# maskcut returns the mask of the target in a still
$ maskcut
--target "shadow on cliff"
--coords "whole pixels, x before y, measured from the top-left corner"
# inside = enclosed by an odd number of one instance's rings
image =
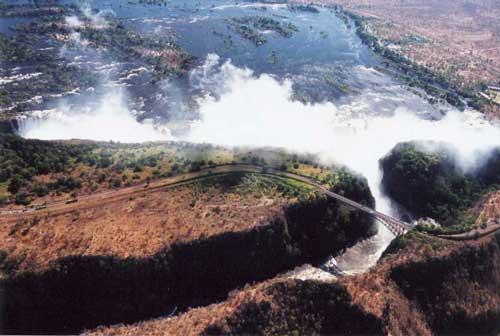
[[[174,310],[178,311],[224,299],[229,291],[248,282],[257,281],[272,277],[278,273],[305,263],[312,263],[351,245],[373,233],[373,221],[366,215],[346,209],[335,201],[323,196],[287,207],[282,217],[276,218],[266,225],[242,232],[232,232],[190,242],[176,244],[148,258],[120,258],[108,256],[71,256],[56,261],[48,270],[41,273],[23,272],[2,281],[4,320],[0,325],[2,333],[44,333],[73,333],[89,328],[121,322],[128,323],[170,314]]]
[[[492,237],[490,242],[476,246],[472,245],[465,245],[459,250],[445,257],[433,257],[423,261],[408,262],[391,270],[390,276],[401,289],[405,296],[415,303],[425,315],[427,322],[434,333],[439,334],[470,334],[497,335],[500,331],[500,232]]]

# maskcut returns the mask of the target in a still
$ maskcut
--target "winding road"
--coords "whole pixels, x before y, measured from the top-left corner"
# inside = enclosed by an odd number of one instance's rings
[[[148,184],[140,184],[115,190],[111,190],[94,194],[80,196],[77,201],[65,200],[47,204],[18,209],[12,209],[6,208],[0,209],[0,219],[3,217],[18,218],[22,216],[41,211],[48,212],[67,212],[86,207],[93,203],[129,197],[134,194],[155,191],[191,183],[203,179],[209,178],[220,175],[240,173],[253,173],[274,176],[291,179],[310,185],[314,187],[327,196],[335,199],[345,205],[368,214],[383,224],[396,236],[406,233],[412,226],[393,217],[389,216],[329,190],[319,183],[311,178],[288,172],[272,168],[254,165],[238,164],[227,164],[204,169],[196,172],[186,173],[154,181]]]

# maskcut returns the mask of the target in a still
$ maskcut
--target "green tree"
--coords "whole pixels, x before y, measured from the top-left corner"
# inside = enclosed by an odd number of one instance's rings
[[[11,178],[9,183],[8,186],[8,191],[12,194],[17,194],[23,185],[24,184],[24,180],[21,176],[17,175],[16,175]]]
[[[117,188],[121,187],[121,183],[122,183],[120,178],[115,178],[113,181],[113,187]]]
[[[21,192],[17,194],[15,200],[15,204],[20,205],[28,205],[32,202],[31,201],[27,192]]]

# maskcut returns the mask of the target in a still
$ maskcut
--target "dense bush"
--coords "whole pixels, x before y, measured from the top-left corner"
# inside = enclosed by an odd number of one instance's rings
[[[80,179],[76,179],[70,176],[71,177],[58,177],[54,183],[50,183],[49,186],[52,190],[57,190],[61,192],[68,192],[82,187],[82,182]]]
[[[36,61],[40,61],[44,62],[52,60],[52,58],[42,53],[31,47],[28,41],[24,41],[25,36],[21,34],[21,35],[16,38],[10,39],[4,34],[0,32],[0,61],[7,62],[17,62]]]
[[[381,164],[383,171],[383,177],[382,184],[389,196],[403,206],[416,217],[431,217],[446,225],[451,225],[463,220],[462,215],[465,209],[469,208],[486,192],[500,182],[500,151],[496,150],[491,155],[489,160],[480,168],[471,172],[464,171],[456,161],[456,152],[452,147],[442,144],[431,143],[421,144],[412,142],[398,144],[388,155],[381,160]],[[422,149],[424,145],[434,147],[430,152]]]
[[[44,184],[37,184],[32,187],[31,191],[37,195],[38,197],[42,197],[48,194],[49,192],[49,188]]]
[[[15,204],[20,205],[27,205],[31,203],[31,201],[29,197],[29,194],[25,192],[21,192],[17,194],[16,195],[15,200]]]
[[[18,192],[25,183],[25,182],[24,178],[18,175],[15,175],[10,178],[9,183],[7,189],[11,194],[15,194],[18,193]]]
[[[83,162],[87,164],[95,161],[91,152],[96,145],[90,144],[68,144],[66,143],[24,139],[16,135],[0,133],[0,182],[6,182],[8,191],[15,196],[20,192],[31,192],[33,196],[41,197],[49,193],[49,189],[65,192],[80,188],[82,184],[81,180],[70,177],[65,178],[59,177],[55,182],[47,184],[39,183],[31,185],[30,184],[34,176],[52,173],[64,173],[68,171],[78,163]],[[15,198],[16,204],[29,204],[30,195],[23,195]]]
[[[52,142],[36,140],[28,140],[12,134],[4,134],[0,133],[0,182],[5,182],[15,175],[20,175],[29,180],[36,175],[62,172],[75,163],[86,161],[91,151],[95,146],[91,144],[80,144],[76,145],[66,144],[59,142]]]
[[[351,199],[356,200],[360,203],[369,207],[374,208],[375,206],[375,200],[372,195],[366,179],[360,176],[356,176],[346,168],[342,168],[337,175],[337,179],[332,189],[333,192],[340,194],[346,197]]]

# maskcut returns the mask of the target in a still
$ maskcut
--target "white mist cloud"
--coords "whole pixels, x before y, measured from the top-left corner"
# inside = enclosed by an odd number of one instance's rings
[[[106,17],[111,16],[116,16],[116,13],[112,10],[111,9],[99,10],[98,12],[94,13],[91,7],[88,3],[84,3],[81,7],[80,9],[82,13],[91,23],[94,28],[100,29],[106,28],[108,27],[108,23],[106,19]]]
[[[115,12],[109,9],[101,10],[94,13],[91,7],[88,3],[81,4],[80,10],[83,16],[88,21],[82,21],[78,16],[74,15],[69,16],[65,17],[65,22],[70,28],[74,29],[83,27],[85,25],[89,25],[97,29],[103,29],[108,27],[108,23],[106,18],[110,16],[116,16]]]
[[[75,106],[61,105],[55,110],[48,111],[47,115],[42,116],[38,119],[30,119],[21,123],[20,134],[24,137],[50,140],[55,139],[89,139],[103,141],[111,140],[130,143],[173,139],[170,133],[167,129],[160,130],[150,122],[139,123],[128,109],[124,101],[123,92],[119,89],[114,89],[103,95],[95,108],[91,106]]]
[[[391,213],[391,206],[381,193],[379,187],[381,176],[378,164],[379,159],[389,152],[396,144],[403,141],[420,140],[446,141],[456,146],[459,150],[459,161],[466,167],[472,167],[477,158],[477,151],[500,145],[500,129],[479,118],[477,112],[469,111],[463,113],[456,111],[449,112],[444,118],[438,121],[424,120],[412,113],[411,106],[404,106],[404,102],[388,116],[365,116],[353,117],[352,108],[353,104],[338,106],[332,103],[306,104],[292,100],[292,83],[286,80],[282,82],[268,75],[254,76],[250,70],[237,68],[229,62],[223,63],[215,73],[213,69],[218,61],[216,57],[210,56],[199,72],[212,78],[201,78],[200,83],[208,83],[222,91],[220,98],[206,97],[200,103],[200,120],[194,123],[185,140],[235,146],[243,145],[284,147],[291,150],[318,153],[327,161],[334,161],[342,163],[363,174],[369,180],[370,186],[378,202],[378,208]],[[362,105],[363,94],[356,97]]]
[[[83,26],[83,22],[76,16],[68,16],[64,18],[66,23],[70,28],[79,28]]]

